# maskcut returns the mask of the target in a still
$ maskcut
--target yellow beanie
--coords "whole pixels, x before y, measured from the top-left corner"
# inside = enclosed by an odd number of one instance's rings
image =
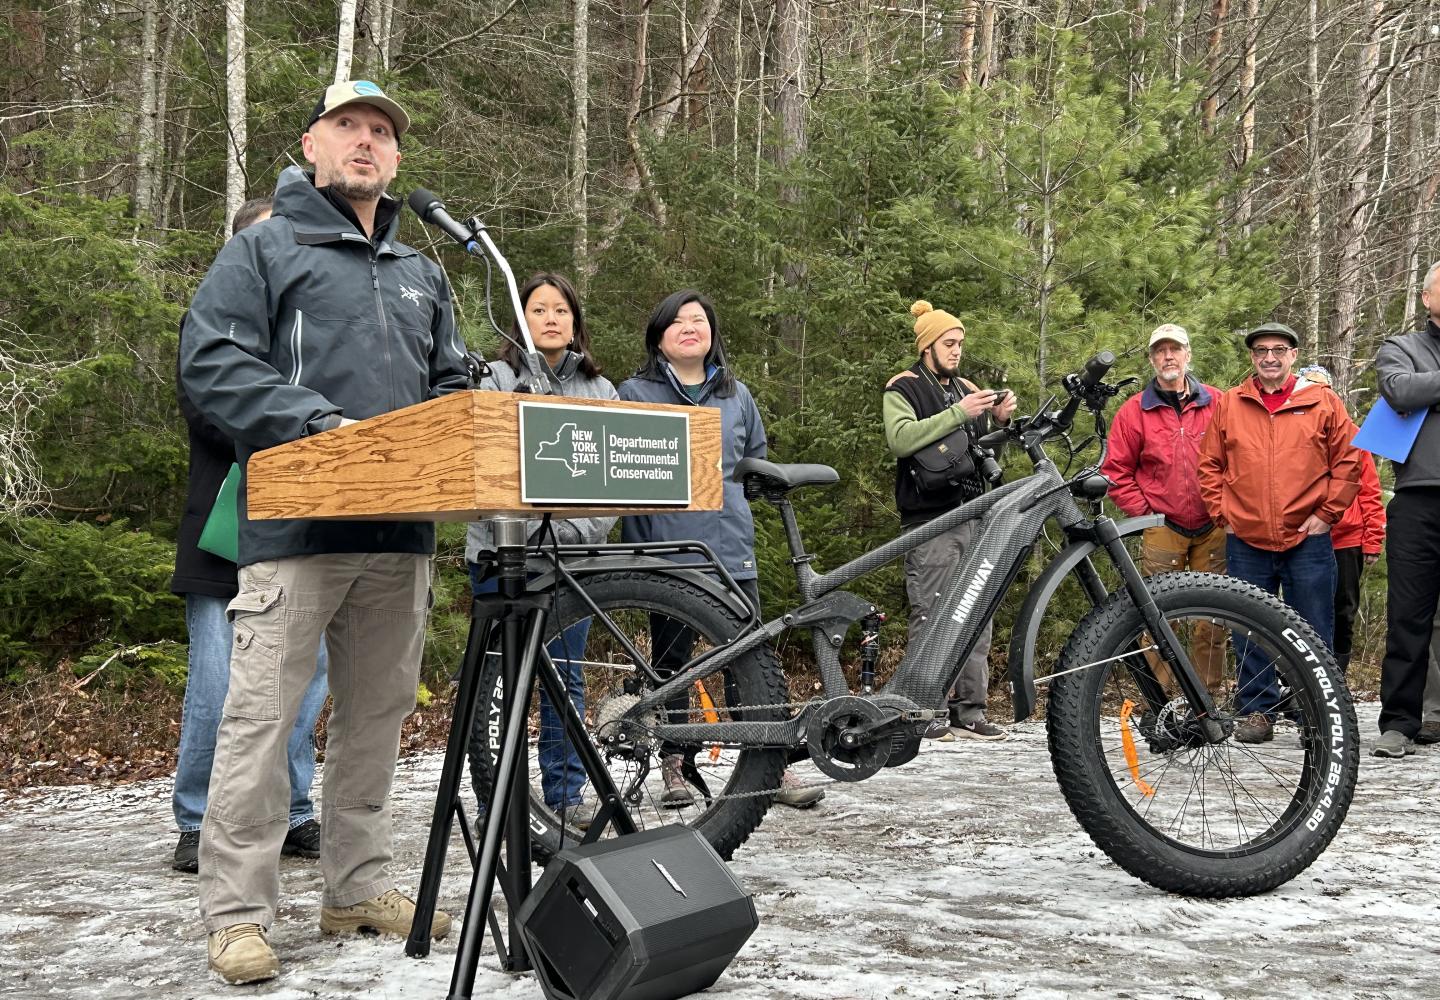
[[[917,354],[922,353],[945,333],[958,328],[963,334],[965,330],[964,324],[955,316],[942,310],[936,310],[928,301],[918,300],[910,308],[911,314],[917,317],[914,328],[916,334],[915,341]]]

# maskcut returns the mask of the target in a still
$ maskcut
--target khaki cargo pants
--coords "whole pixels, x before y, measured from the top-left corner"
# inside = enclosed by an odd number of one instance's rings
[[[278,901],[280,849],[287,831],[290,793],[285,746],[316,666],[317,647],[323,634],[328,646],[332,713],[329,721],[321,817],[322,906],[348,906],[394,888],[388,868],[393,853],[389,799],[403,720],[414,708],[430,588],[431,561],[428,555],[356,553],[301,556],[255,563],[239,570],[240,594],[228,605],[234,633],[230,682],[218,735],[207,808],[201,827],[199,889],[201,915],[209,933],[240,922],[271,926]]]
[[[1226,571],[1225,530],[1217,525],[1204,535],[1192,538],[1161,525],[1143,530],[1140,569],[1145,576],[1187,570],[1225,575]],[[1212,694],[1220,694],[1219,687],[1224,676],[1227,631],[1219,626],[1194,622],[1187,647],[1195,670]],[[1172,695],[1178,694],[1168,667],[1155,654],[1146,654],[1157,677]],[[1151,644],[1147,632],[1145,645]],[[1179,635],[1183,644],[1185,635]]]

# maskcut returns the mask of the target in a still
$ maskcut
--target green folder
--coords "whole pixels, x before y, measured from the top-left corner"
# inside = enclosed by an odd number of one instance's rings
[[[232,465],[221,487],[203,528],[197,544],[199,548],[229,561],[238,563],[238,494],[241,478],[241,469],[237,463]]]

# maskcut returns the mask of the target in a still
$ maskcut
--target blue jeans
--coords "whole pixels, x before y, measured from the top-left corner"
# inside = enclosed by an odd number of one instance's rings
[[[546,805],[553,809],[580,804],[587,779],[580,757],[566,737],[562,721],[542,687],[540,691],[540,727],[538,753],[542,791]],[[591,620],[587,618],[566,629],[563,634],[548,644],[547,650],[564,680],[572,703],[582,718],[585,710],[583,669],[578,660],[582,660]],[[498,591],[498,578],[483,579],[482,567],[471,562],[470,571],[473,593],[478,596]]]
[[[1333,643],[1335,586],[1337,570],[1333,548],[1328,534],[1312,535],[1293,548],[1279,552],[1255,548],[1232,534],[1226,534],[1226,549],[1228,574],[1279,596],[1312,627],[1328,647]],[[1273,659],[1236,632],[1234,642],[1240,662],[1236,714],[1276,714],[1280,698]]]
[[[227,599],[195,594],[186,594],[186,619],[189,638],[188,673],[183,708],[182,725],[172,807],[180,832],[198,831],[206,808],[217,733],[229,685],[232,628],[226,617]],[[310,794],[315,772],[314,729],[328,693],[326,651],[321,643],[315,677],[305,694],[287,747],[291,794],[289,826],[293,828],[315,817]]]

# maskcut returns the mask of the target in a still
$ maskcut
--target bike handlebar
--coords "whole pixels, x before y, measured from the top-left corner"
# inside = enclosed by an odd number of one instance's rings
[[[1071,395],[1070,400],[1055,421],[1056,427],[1062,432],[1069,429],[1081,403],[1102,384],[1105,376],[1116,361],[1115,355],[1108,350],[1099,352],[1090,358],[1085,364],[1083,372],[1067,375],[1064,380],[1064,385]]]

